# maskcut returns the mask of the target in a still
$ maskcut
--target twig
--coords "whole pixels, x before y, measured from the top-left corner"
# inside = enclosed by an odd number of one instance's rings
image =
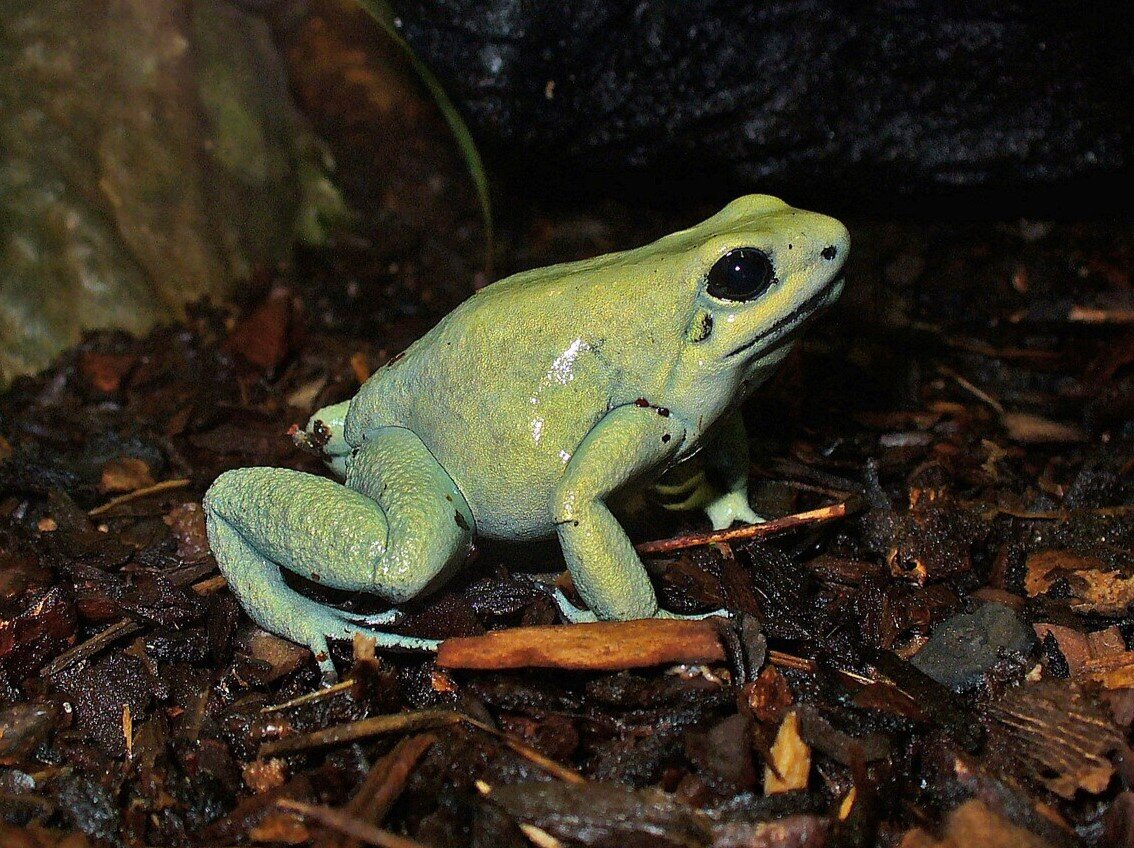
[[[965,390],[990,407],[999,415],[1003,415],[1006,411],[1004,407],[997,399],[987,392],[974,384],[962,375],[954,370],[940,364],[937,369],[940,373],[952,379]]]
[[[120,638],[133,634],[140,629],[140,625],[131,619],[125,618],[109,626],[85,641],[71,648],[59,655],[43,669],[44,676],[49,677],[56,675],[73,664],[89,658]]]
[[[564,782],[579,785],[586,783],[586,779],[578,772],[555,761],[513,736],[498,730],[470,716],[463,716],[464,721],[468,724],[499,739],[513,751],[531,762],[538,767]]]
[[[655,554],[720,543],[769,537],[802,527],[842,518],[858,510],[861,506],[860,498],[853,496],[842,502],[764,522],[733,529],[709,533],[693,534],[637,544],[636,549],[642,554]]]
[[[572,783],[581,783],[586,780],[577,772],[554,761],[517,739],[465,714],[449,710],[433,709],[407,713],[372,717],[312,732],[289,737],[262,745],[260,751],[261,758],[297,753],[305,750],[356,741],[368,737],[394,732],[432,729],[462,723],[488,733],[501,740],[510,748],[556,778]]]
[[[1075,305],[1071,307],[1066,318],[1069,322],[1093,324],[1127,324],[1134,323],[1134,308],[1101,308]]]
[[[174,479],[156,483],[150,486],[138,489],[114,498],[107,502],[88,511],[88,516],[95,517],[103,514],[123,504],[151,495],[187,487],[192,483],[190,479]]]
[[[277,803],[278,807],[313,821],[363,842],[383,848],[428,848],[422,843],[364,822],[346,813],[323,806],[312,805],[290,799],[280,799]]]
[[[768,661],[774,665],[783,668],[789,668],[810,673],[814,673],[817,669],[818,665],[815,660],[809,658],[796,656],[779,650],[770,649],[768,652]]]
[[[359,790],[344,807],[344,811],[349,815],[374,826],[380,826],[392,806],[403,791],[407,781],[422,756],[436,741],[436,737],[428,733],[400,740],[394,748],[374,764]],[[358,839],[350,838],[343,841],[342,848],[354,848],[358,843]]]
[[[448,710],[433,709],[406,713],[377,716],[320,730],[288,737],[261,745],[260,753],[262,758],[296,753],[305,750],[356,741],[365,738],[399,731],[408,732],[435,728],[460,723],[464,717],[459,713]]]
[[[259,711],[263,714],[280,711],[304,704],[323,699],[332,696],[350,688],[354,685],[355,681],[350,677],[331,686],[301,695],[288,701],[264,707]]]

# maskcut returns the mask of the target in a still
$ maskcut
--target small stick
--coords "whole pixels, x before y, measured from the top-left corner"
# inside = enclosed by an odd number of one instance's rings
[[[393,749],[374,764],[360,788],[343,809],[347,814],[369,824],[380,826],[392,806],[403,791],[407,781],[422,756],[436,741],[436,737],[428,732],[420,735],[401,739]],[[359,841],[354,838],[343,839],[343,848],[355,848]]]
[[[190,479],[174,479],[156,483],[150,486],[138,489],[114,498],[107,502],[88,511],[88,516],[95,517],[103,514],[123,504],[151,495],[187,487],[192,483]]]
[[[1071,322],[1093,324],[1127,324],[1134,323],[1134,309],[1128,308],[1099,308],[1077,305],[1070,308],[1066,319]]]
[[[538,767],[564,782],[579,785],[586,783],[586,778],[576,771],[553,760],[520,740],[514,736],[500,731],[469,716],[464,716],[464,721],[470,725],[500,740],[516,753],[528,760]]]
[[[266,706],[260,709],[261,714],[265,714],[280,711],[329,697],[352,687],[355,682],[352,678],[348,678],[331,686],[301,695],[282,703]]]
[[[656,554],[725,542],[769,537],[802,527],[842,518],[856,511],[861,505],[860,498],[852,497],[838,503],[764,522],[733,529],[709,533],[693,534],[637,544],[636,549],[642,554]]]
[[[422,843],[364,822],[346,813],[323,806],[312,805],[290,799],[280,799],[277,803],[278,807],[313,821],[365,843],[383,848],[428,848]]]
[[[124,618],[109,626],[85,641],[71,648],[59,655],[43,669],[44,676],[50,677],[55,675],[77,662],[87,659],[118,639],[133,634],[141,628],[133,619]]]
[[[796,656],[785,652],[773,649],[769,649],[768,654],[768,661],[778,667],[787,668],[813,673],[817,670],[818,666],[815,660],[809,658]]]
[[[401,731],[407,732],[435,728],[460,723],[463,719],[462,715],[451,710],[431,709],[413,712],[378,716],[297,735],[266,743],[260,749],[261,758],[297,753],[305,750],[356,741],[363,738]]]
[[[1003,415],[1006,411],[1003,405],[993,396],[977,386],[959,373],[948,367],[939,365],[937,370],[942,374],[949,377],[969,393],[992,408],[997,414]]]

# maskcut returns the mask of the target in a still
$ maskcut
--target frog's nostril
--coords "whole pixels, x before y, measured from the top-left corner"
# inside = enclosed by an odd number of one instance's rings
[[[834,245],[829,245],[822,250],[821,253],[822,258],[829,261],[835,259],[838,253],[838,248]]]

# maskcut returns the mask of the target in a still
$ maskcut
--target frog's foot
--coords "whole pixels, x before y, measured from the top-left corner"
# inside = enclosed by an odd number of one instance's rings
[[[218,563],[231,588],[252,619],[263,628],[311,648],[325,675],[333,673],[326,640],[372,637],[380,648],[436,650],[437,641],[367,629],[364,624],[391,622],[397,611],[368,617],[329,607],[299,594],[283,580],[282,568],[329,587],[350,591],[368,591],[394,603],[410,599],[431,586],[449,563],[465,555],[474,520],[462,496],[415,434],[400,428],[387,428],[378,432],[351,458],[345,486],[325,478],[285,469],[260,468],[240,469],[220,475],[204,499],[209,539]]]
[[[711,522],[714,530],[726,529],[736,521],[740,521],[751,524],[765,523],[765,519],[752,510],[748,502],[746,492],[740,491],[733,491],[721,495],[704,506],[705,511]]]
[[[728,609],[722,608],[710,612],[697,614],[681,614],[661,609],[658,612],[655,617],[672,620],[684,620],[693,621],[702,620],[714,617],[719,617],[727,619],[731,618],[732,613]]]
[[[575,606],[561,589],[557,588],[554,591],[554,598],[562,616],[570,623],[593,623],[599,620],[593,612]]]
[[[218,561],[225,563],[224,573],[232,590],[242,602],[253,621],[262,628],[310,648],[325,680],[334,680],[336,672],[329,653],[328,639],[352,640],[356,635],[373,639],[379,647],[429,651],[435,651],[439,643],[434,640],[370,630],[362,623],[387,623],[393,618],[384,612],[379,620],[367,621],[367,617],[355,615],[320,603],[302,595],[286,584],[278,566],[251,547],[229,522],[210,511],[207,515],[210,541]]]
[[[300,624],[294,634],[282,634],[294,641],[307,645],[312,651],[324,680],[334,682],[337,675],[329,654],[328,639],[351,640],[358,636],[373,640],[378,647],[431,652],[437,652],[440,641],[372,630],[359,625],[363,617],[355,617],[338,609],[324,605],[293,592],[294,599],[279,599],[293,608]],[[277,620],[260,621],[258,617],[252,616],[260,626],[278,633],[282,631]],[[384,621],[375,620],[370,623],[390,623],[391,619]]]
[[[569,623],[593,623],[599,620],[593,612],[576,607],[566,596],[561,589],[555,588],[555,600],[562,615]],[[702,620],[713,617],[731,618],[731,614],[729,610],[723,608],[711,612],[698,614],[681,614],[662,609],[659,609],[653,617],[657,618],[675,620]]]

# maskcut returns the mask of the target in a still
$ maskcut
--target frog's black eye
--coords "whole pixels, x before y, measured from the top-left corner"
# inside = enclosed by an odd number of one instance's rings
[[[755,248],[744,247],[731,250],[717,261],[708,272],[707,294],[717,298],[734,301],[747,301],[762,296],[775,281],[775,270],[769,257],[763,252]]]

